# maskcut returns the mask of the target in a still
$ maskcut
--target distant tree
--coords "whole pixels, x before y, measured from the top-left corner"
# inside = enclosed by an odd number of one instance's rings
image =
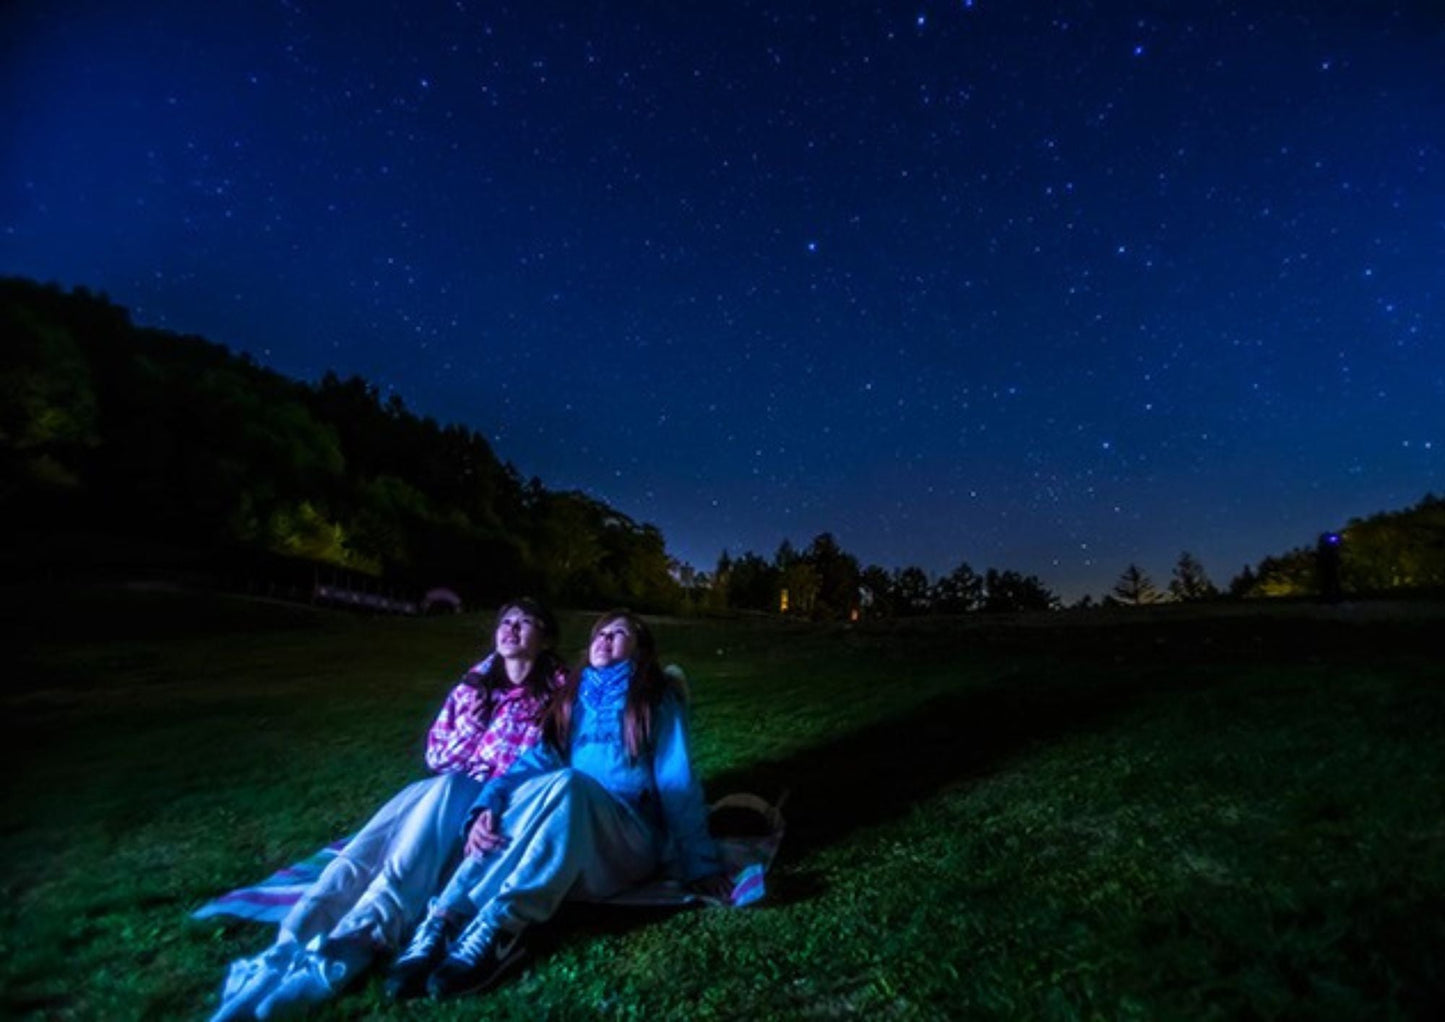
[[[375,564],[359,557],[348,548],[344,527],[330,520],[307,501],[293,507],[276,509],[269,517],[266,526],[268,547],[280,553],[357,569],[377,570]]]
[[[107,422],[104,456],[92,464],[91,482],[109,498],[122,501],[123,528],[201,544],[260,541],[267,532],[237,532],[240,522],[264,523],[274,516],[298,522],[311,521],[311,512],[333,522],[345,482],[345,462],[335,432],[316,418],[299,398],[299,386],[232,357],[214,365],[212,347],[196,340],[194,348],[175,343],[167,356],[145,350],[116,368],[101,396],[101,419]],[[303,503],[312,511],[295,514]]]
[[[600,566],[607,552],[602,539],[605,518],[610,509],[578,491],[545,494],[536,510],[531,539],[532,555],[555,596],[575,600],[593,598],[603,595],[595,591]]]
[[[1238,575],[1231,579],[1227,591],[1229,596],[1233,599],[1240,599],[1251,598],[1257,595],[1258,576],[1250,565],[1246,564]]]
[[[1035,575],[1026,576],[1011,570],[1000,571],[990,568],[985,572],[983,610],[992,613],[1054,610],[1062,604],[1058,596],[1048,589]]]
[[[1141,569],[1130,563],[1113,586],[1110,595],[1120,604],[1133,606],[1157,603],[1162,599],[1161,595],[1155,585]]]
[[[731,584],[733,563],[726,550],[723,550],[716,563],[715,568],[698,602],[705,609],[716,612],[726,610],[729,606],[729,589]]]
[[[1218,590],[1208,577],[1199,561],[1190,553],[1186,551],[1181,553],[1179,559],[1174,568],[1168,591],[1174,599],[1185,602],[1212,599],[1218,595]]]
[[[832,618],[847,617],[857,602],[859,567],[856,558],[841,549],[832,535],[825,532],[815,537],[801,555],[801,560],[811,565],[818,575],[818,593],[813,612],[815,616]]]
[[[1379,592],[1404,589],[1445,588],[1445,499],[1428,494],[1416,505],[1402,511],[1382,513],[1351,521],[1342,532],[1338,553],[1342,562],[1343,581],[1348,590]]]
[[[892,577],[892,594],[896,612],[902,616],[919,616],[929,613],[932,609],[932,593],[927,574],[918,566],[909,566],[896,571]]]
[[[1269,597],[1307,596],[1316,594],[1318,581],[1316,551],[1311,547],[1298,547],[1280,556],[1263,558],[1256,569],[1256,580],[1250,595]]]
[[[729,576],[726,582],[727,605],[732,608],[762,611],[777,611],[781,573],[760,556],[748,551],[731,562]]]
[[[0,309],[0,334],[6,339],[0,349],[0,505],[14,514],[18,504],[45,497],[49,491],[79,489],[83,456],[97,445],[97,411],[88,362],[68,330],[45,322],[32,308],[6,302]]]
[[[345,545],[358,556],[389,571],[404,570],[416,564],[418,535],[429,527],[432,509],[424,494],[403,480],[383,474],[372,479],[356,481],[354,509],[350,516],[351,532]]]
[[[788,594],[788,609],[791,614],[811,615],[814,611],[820,588],[820,580],[817,570],[807,562],[798,558],[780,573],[778,586]]]
[[[621,603],[643,610],[671,612],[676,610],[683,593],[671,573],[663,535],[657,527],[648,523],[637,523],[627,516],[614,511],[605,518],[602,540],[605,554],[602,566],[603,578],[595,589],[613,603]]]
[[[953,571],[939,579],[933,587],[932,596],[933,610],[938,613],[953,614],[970,612],[979,609],[983,603],[984,578],[976,573],[967,562],[961,562]]]

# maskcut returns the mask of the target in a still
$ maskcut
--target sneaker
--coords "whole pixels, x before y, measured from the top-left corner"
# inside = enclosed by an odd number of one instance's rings
[[[417,929],[408,945],[395,960],[387,972],[384,983],[384,994],[393,1001],[418,997],[425,993],[427,979],[446,954],[448,944],[459,928],[459,920],[436,911],[433,905]]]
[[[447,956],[427,980],[427,990],[432,998],[441,999],[481,992],[495,984],[522,962],[525,953],[520,934],[495,929],[479,917],[473,919],[454,944]]]
[[[309,946],[294,957],[282,980],[256,1005],[255,1018],[262,1021],[277,1019],[331,999],[362,971],[368,956],[362,953],[365,949],[363,940],[352,942],[333,941],[326,945]]]
[[[292,941],[276,944],[259,956],[239,959],[230,965],[221,996],[221,1004],[209,1022],[237,1022],[252,1019],[257,1005],[282,979],[299,949],[299,945]]]

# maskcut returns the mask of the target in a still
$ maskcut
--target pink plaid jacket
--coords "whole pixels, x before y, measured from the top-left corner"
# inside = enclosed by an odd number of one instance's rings
[[[452,690],[427,736],[426,763],[436,773],[463,772],[480,781],[505,774],[517,757],[539,741],[542,733],[542,719],[551,699],[535,699],[519,687],[496,690],[489,697],[483,689],[464,680]],[[565,671],[559,669],[552,680],[553,692],[565,681]],[[482,673],[487,663],[486,659],[468,671],[468,677]]]

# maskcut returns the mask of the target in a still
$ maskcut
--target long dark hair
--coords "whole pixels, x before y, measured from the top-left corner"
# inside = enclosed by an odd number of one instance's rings
[[[652,731],[654,712],[669,691],[683,701],[687,698],[685,687],[673,676],[664,672],[659,661],[655,636],[647,623],[627,609],[617,609],[602,615],[591,629],[588,646],[605,625],[618,621],[625,621],[633,632],[636,642],[632,658],[633,672],[628,688],[623,716],[623,733],[629,759],[635,763],[644,752],[651,750],[654,738]],[[570,672],[566,683],[552,704],[548,721],[548,735],[563,756],[569,755],[573,709],[580,685],[582,673],[589,661],[585,653],[582,662]]]
[[[540,627],[542,635],[542,647],[521,685],[530,697],[540,700],[548,700],[553,692],[553,680],[563,665],[555,650],[559,634],[558,622],[554,614],[538,601],[530,597],[519,597],[505,602],[499,607],[494,628],[498,626],[510,611],[517,610],[534,619]],[[493,656],[485,670],[469,673],[463,680],[479,689],[486,695],[513,686],[501,657]]]

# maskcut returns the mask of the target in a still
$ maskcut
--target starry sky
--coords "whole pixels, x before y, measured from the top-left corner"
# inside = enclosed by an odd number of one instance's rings
[[[1181,550],[1193,551],[1217,583],[1355,517],[1404,507],[1445,488],[1445,13],[1432,2],[833,2],[734,0],[719,3],[225,0],[14,0],[0,8],[0,272],[105,291],[140,323],[200,334],[302,380],[358,373],[422,414],[478,429],[501,457],[555,489],[580,488],[663,530],[672,555],[709,571],[721,550],[771,555],[785,537],[800,547],[825,530],[864,562],[945,572],[961,562],[1034,574],[1067,599],[1104,593],[1132,561],[1163,585]]]

